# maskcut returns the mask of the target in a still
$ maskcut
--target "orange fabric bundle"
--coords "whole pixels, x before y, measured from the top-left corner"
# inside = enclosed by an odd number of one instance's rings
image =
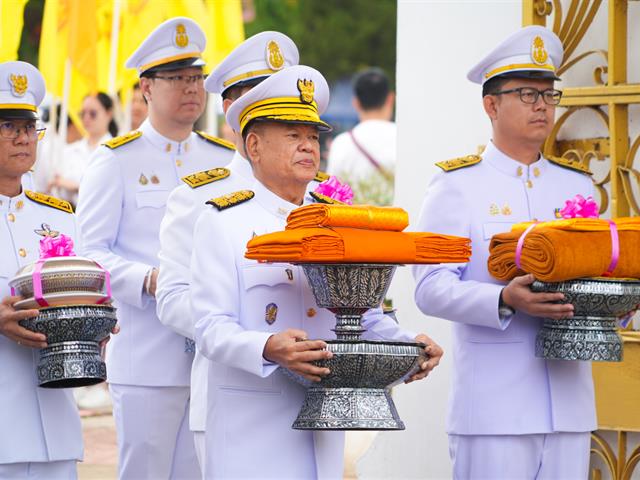
[[[332,205],[319,203],[305,206],[293,210],[287,219],[287,229],[318,227],[324,226],[331,227],[345,227],[378,230],[401,231],[408,227],[409,220],[407,212],[401,208],[391,207],[380,207],[365,205]]]
[[[537,224],[525,237],[520,259],[522,270],[518,269],[515,262],[515,254],[518,241],[524,230],[529,224],[516,224],[510,232],[494,235],[490,244],[490,256],[488,262],[488,269],[491,275],[499,280],[508,281],[516,276],[531,272],[537,279],[548,282],[557,282],[579,278],[600,276],[607,271],[612,259],[612,239],[608,221],[596,219],[570,219]],[[640,278],[640,222],[634,218],[622,218],[614,220],[618,228],[619,244],[619,257],[617,265],[610,276],[618,278]]]
[[[471,252],[470,241],[466,238],[422,232],[398,232],[379,230],[367,230],[352,228],[296,228],[255,237],[248,242],[245,257],[251,259],[278,262],[296,262],[385,263],[457,263],[468,262]]]

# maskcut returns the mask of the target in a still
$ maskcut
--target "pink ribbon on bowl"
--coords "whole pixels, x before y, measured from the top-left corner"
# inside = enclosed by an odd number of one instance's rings
[[[617,266],[619,258],[620,250],[619,242],[619,238],[617,226],[614,221],[608,220],[611,236],[612,251],[611,254],[611,261],[607,270],[607,271],[601,275],[605,277],[610,277]]]
[[[565,205],[559,212],[562,218],[566,219],[575,218],[599,218],[599,208],[597,203],[593,199],[590,194],[586,199],[581,195],[577,194],[573,199],[565,201]]]
[[[515,255],[515,262],[518,269],[522,270],[520,261],[525,238],[529,233],[537,224],[539,222],[535,222],[528,227],[519,238],[517,243]]]
[[[32,278],[34,297],[35,301],[42,307],[48,307],[49,303],[44,298],[42,287],[42,269],[44,264],[47,259],[57,257],[68,257],[77,256],[73,250],[74,244],[72,237],[61,234],[55,237],[46,236],[40,240],[40,256],[35,264]],[[96,262],[94,263],[105,272],[105,296],[96,303],[101,304],[111,300],[111,289],[110,276],[109,272]]]
[[[330,178],[318,185],[314,192],[320,194],[347,204],[351,205],[354,194],[350,186],[346,183],[341,183],[336,176],[330,176]]]

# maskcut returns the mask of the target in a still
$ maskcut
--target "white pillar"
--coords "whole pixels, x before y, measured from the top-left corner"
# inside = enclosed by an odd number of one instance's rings
[[[480,86],[470,83],[466,78],[467,71],[500,41],[521,26],[521,0],[486,0],[398,0],[397,82],[398,162],[396,172],[395,204],[408,210],[412,221],[416,222],[427,184],[436,169],[435,162],[476,152],[478,146],[487,143],[490,133],[490,124],[482,108]],[[452,359],[446,353],[443,362],[424,382],[396,388],[394,397],[399,413],[408,428],[403,432],[381,432],[358,464],[358,478],[421,478],[438,479],[451,477],[445,425]],[[413,299],[414,284],[409,267],[398,268],[390,293],[396,306],[400,323],[413,331],[426,333],[448,350],[450,346],[450,325],[447,321],[426,317],[418,311]]]

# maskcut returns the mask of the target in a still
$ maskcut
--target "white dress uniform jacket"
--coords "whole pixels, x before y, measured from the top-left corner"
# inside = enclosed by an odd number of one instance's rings
[[[535,357],[535,337],[542,323],[541,319],[519,312],[501,321],[498,312],[499,294],[504,285],[490,276],[487,269],[490,240],[494,234],[507,231],[517,222],[555,219],[555,210],[577,194],[590,195],[594,191],[589,176],[558,165],[542,157],[528,167],[508,157],[490,141],[478,164],[446,173],[438,172],[428,188],[417,230],[471,237],[473,253],[470,263],[414,267],[416,303],[425,314],[453,321],[453,347],[454,367],[447,425],[449,433],[466,435],[499,434],[529,434],[559,432],[587,432],[596,428],[594,397],[590,363],[547,360]]]
[[[201,353],[212,361],[209,365],[208,402],[206,437],[207,450],[205,471],[207,478],[342,478],[344,432],[298,431],[291,428],[304,399],[305,389],[287,377],[279,366],[265,360],[262,355],[266,341],[271,335],[289,328],[304,329],[311,339],[330,339],[336,337],[329,329],[335,325],[334,315],[316,305],[301,267],[282,263],[261,263],[244,258],[247,241],[254,236],[284,229],[287,215],[297,206],[277,197],[256,180],[251,189],[256,194],[254,199],[222,211],[211,208],[200,215],[194,233],[194,247],[191,264],[192,272],[191,302],[196,322],[196,341]],[[364,322],[371,338],[392,338],[412,341],[413,335],[401,330],[393,320],[377,311]]]
[[[36,368],[39,358],[38,350],[21,346],[0,334],[0,384],[2,388],[0,399],[0,463],[47,462],[69,460],[81,460],[83,455],[82,435],[79,415],[71,391],[67,389],[47,389],[38,387]],[[79,230],[74,215],[31,200],[25,194],[23,185],[23,193],[13,198],[0,195],[0,247],[2,251],[0,265],[0,299],[10,295],[9,281],[22,266],[36,261],[39,257],[39,241],[42,237],[36,233],[45,224],[54,230],[69,236],[75,241],[75,253],[81,254]]]
[[[150,269],[158,264],[157,255],[159,248],[158,233],[169,193],[180,183],[181,177],[216,165],[222,166],[228,163],[233,151],[213,144],[194,133],[185,141],[179,143],[165,138],[146,120],[139,129],[142,135],[113,149],[103,146],[97,149],[81,182],[78,213],[85,241],[86,255],[94,259],[111,272],[113,295],[117,307],[121,332],[109,342],[107,355],[108,381],[116,384],[150,386],[188,386],[193,355],[185,351],[185,338],[158,322],[154,299],[144,292],[144,280]]]

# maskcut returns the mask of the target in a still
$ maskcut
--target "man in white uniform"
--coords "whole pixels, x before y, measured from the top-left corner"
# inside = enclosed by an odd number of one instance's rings
[[[200,478],[193,440],[188,424],[191,366],[193,359],[193,345],[186,338],[161,324],[156,314],[155,294],[158,271],[159,229],[169,194],[180,182],[181,177],[215,166],[223,166],[230,161],[234,150],[224,142],[192,130],[195,122],[204,111],[206,97],[201,55],[205,47],[205,36],[196,23],[188,18],[175,18],[165,22],[155,29],[127,61],[127,66],[139,70],[141,89],[149,105],[149,116],[139,130],[111,140],[96,151],[81,183],[78,211],[88,254],[111,271],[113,292],[122,329],[117,342],[112,342],[107,353],[108,373],[118,436],[119,478]]]
[[[35,164],[39,130],[36,125],[37,109],[45,93],[44,79],[36,68],[26,62],[4,62],[0,66],[0,299],[0,383],[2,390],[0,397],[0,478],[59,479],[73,479],[77,477],[76,464],[83,456],[81,425],[71,390],[38,388],[36,369],[39,358],[38,349],[47,346],[45,335],[29,331],[18,324],[20,320],[38,315],[38,310],[15,310],[13,306],[21,297],[10,296],[9,281],[21,267],[39,259],[39,241],[45,231],[58,232],[70,236],[76,243],[75,251],[80,254],[79,232],[70,204],[50,196],[29,191],[22,181],[22,176]]]
[[[517,277],[507,285],[492,278],[487,269],[490,239],[494,234],[509,231],[515,222],[554,220],[554,211],[577,194],[588,196],[594,188],[586,167],[576,162],[542,156],[540,150],[554,123],[555,108],[562,94],[554,88],[555,73],[563,58],[562,44],[555,34],[541,26],[522,28],[498,46],[469,73],[469,80],[483,85],[483,106],[492,124],[492,137],[481,156],[472,155],[436,164],[444,170],[432,179],[424,203],[417,229],[470,237],[474,255],[467,265],[415,266],[417,306],[426,314],[453,321],[454,370],[447,426],[455,479],[586,479],[588,475],[590,432],[596,428],[594,397],[590,362],[547,360],[535,357],[535,338],[544,317],[560,319],[573,315],[573,305],[551,303],[562,298],[562,294],[531,293],[529,286],[534,280],[532,275]]]
[[[210,169],[183,177],[183,183],[172,192],[167,202],[167,209],[160,228],[160,249],[159,253],[160,271],[156,296],[158,317],[162,323],[189,338],[194,338],[194,320],[190,314],[188,291],[191,280],[190,265],[194,226],[199,215],[207,206],[206,201],[227,191],[249,188],[254,178],[249,162],[245,157],[240,134],[235,132],[237,149],[230,163],[224,168]],[[278,32],[267,31],[252,36],[234,49],[206,80],[205,89],[212,93],[221,93],[223,100],[223,108],[225,113],[234,100],[270,75],[284,68],[298,63],[298,51],[293,41],[285,35]],[[206,416],[206,385],[208,361],[196,351],[191,374],[191,396],[189,424],[193,432],[200,468],[205,467],[203,462]]]
[[[273,75],[235,101],[227,112],[227,120],[234,130],[242,133],[246,152],[251,162],[255,179],[250,189],[234,191],[208,201],[209,208],[200,214],[193,237],[191,300],[196,323],[195,334],[198,347],[210,361],[209,370],[205,474],[207,478],[342,478],[344,432],[292,430],[291,426],[303,401],[305,389],[283,374],[280,365],[315,382],[328,371],[310,364],[314,360],[331,356],[323,348],[326,343],[309,338],[334,338],[330,328],[336,324],[333,315],[317,306],[300,267],[281,263],[266,264],[244,258],[246,243],[254,236],[283,229],[289,212],[304,203],[309,183],[316,175],[319,164],[319,131],[331,128],[318,117],[327,107],[329,92],[327,83],[319,72],[307,66],[293,66]],[[413,335],[400,329],[395,322],[379,311],[366,321],[369,337],[424,341],[432,357],[414,379],[423,378],[439,361],[442,351],[425,335]]]

